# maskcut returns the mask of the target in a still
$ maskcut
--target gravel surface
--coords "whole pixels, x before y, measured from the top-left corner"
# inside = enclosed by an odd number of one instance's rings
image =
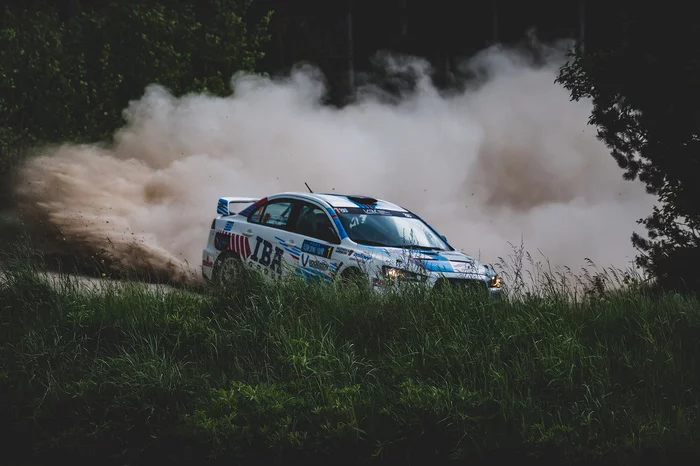
[[[103,279],[79,275],[68,275],[51,272],[44,272],[46,276],[53,285],[57,287],[61,287],[61,280],[65,281],[67,277],[71,281],[76,282],[81,286],[94,291],[103,291],[107,286],[122,285],[127,282],[111,279]],[[147,283],[139,283],[144,285],[148,288],[155,291],[165,291],[167,292],[174,291],[176,288],[167,285]],[[5,272],[0,262],[0,284],[6,280]]]

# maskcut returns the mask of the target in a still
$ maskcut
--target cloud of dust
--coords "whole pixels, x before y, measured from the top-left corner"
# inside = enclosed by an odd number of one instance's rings
[[[414,90],[389,103],[369,87],[359,94],[357,101],[340,109],[321,105],[325,87],[316,69],[300,68],[282,80],[239,74],[232,81],[236,95],[224,99],[200,94],[174,98],[164,87],[148,86],[143,97],[124,110],[126,125],[118,131],[111,147],[65,145],[47,150],[24,166],[16,192],[26,218],[42,218],[75,249],[94,251],[108,247],[120,265],[134,267],[145,263],[174,277],[184,263],[197,275],[203,249],[219,196],[262,196],[280,191],[305,191],[305,181],[317,192],[359,193],[377,196],[410,208],[446,235],[453,245],[491,264],[511,253],[509,242],[519,244],[522,238],[528,252],[541,251],[553,265],[581,267],[586,257],[603,266],[627,267],[635,254],[629,239],[638,219],[649,214],[654,201],[639,182],[624,181],[612,157],[587,122],[592,108],[590,101],[571,102],[567,90],[553,82],[564,59],[563,51],[547,47],[538,67],[521,51],[496,47],[483,51],[463,64],[472,77],[463,90],[442,95],[430,83],[425,62],[415,59],[387,59],[389,71],[412,70],[416,77]]]

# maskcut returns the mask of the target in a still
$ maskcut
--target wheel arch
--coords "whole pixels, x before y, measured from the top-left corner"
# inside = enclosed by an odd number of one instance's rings
[[[353,265],[348,267],[341,272],[336,281],[341,284],[344,283],[349,284],[353,283],[359,285],[366,286],[370,287],[370,278],[369,274],[360,267]]]
[[[212,281],[216,283],[218,279],[218,275],[220,272],[221,265],[224,260],[231,258],[239,260],[244,266],[242,257],[234,251],[230,250],[227,250],[220,252],[214,262],[214,265],[212,269]]]

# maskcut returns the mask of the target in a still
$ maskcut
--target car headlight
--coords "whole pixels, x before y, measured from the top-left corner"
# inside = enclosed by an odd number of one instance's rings
[[[497,274],[490,279],[489,286],[491,288],[500,288],[502,285],[502,281],[501,277]]]
[[[383,275],[387,278],[392,280],[405,281],[423,281],[426,277],[417,273],[411,272],[407,270],[397,268],[388,266],[383,266],[382,269]]]

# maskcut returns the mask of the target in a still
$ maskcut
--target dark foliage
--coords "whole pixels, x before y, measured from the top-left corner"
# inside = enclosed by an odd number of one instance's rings
[[[73,0],[54,2],[33,0],[6,2],[0,9],[0,100],[0,179],[6,176],[30,147],[46,143],[107,141],[123,123],[122,112],[130,100],[139,98],[148,84],[159,83],[178,95],[193,91],[204,91],[222,95],[230,93],[229,79],[238,70],[252,71],[263,55],[263,46],[268,40],[267,27],[271,14],[267,11],[249,15],[251,0],[189,0],[176,2],[99,0],[90,2]]]
[[[647,218],[639,221],[648,229],[648,239],[634,232],[632,242],[642,252],[636,261],[655,277],[662,288],[681,290],[700,290],[700,270],[697,266],[700,255],[700,188],[700,135],[700,62],[695,49],[700,37],[700,22],[689,5],[668,9],[659,9],[657,5],[636,3],[619,14],[618,32],[610,36],[608,41],[594,48],[577,49],[569,63],[563,68],[558,80],[570,90],[574,99],[592,97],[594,106],[590,121],[599,128],[599,136],[610,148],[626,179],[638,179],[646,184],[648,192],[658,196],[660,203]]]

